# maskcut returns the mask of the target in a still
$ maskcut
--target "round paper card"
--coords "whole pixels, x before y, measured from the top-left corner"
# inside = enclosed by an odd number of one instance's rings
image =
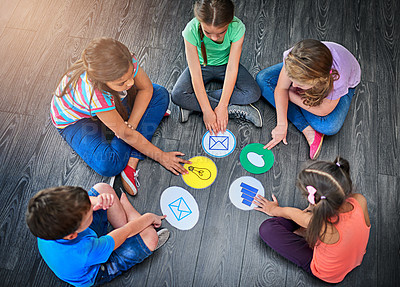
[[[271,150],[263,149],[264,145],[257,143],[252,143],[245,146],[242,150],[240,154],[240,162],[244,169],[251,173],[256,174],[260,174],[265,172],[269,170],[273,166],[274,160],[274,156]]]
[[[189,230],[195,226],[199,218],[199,211],[197,203],[193,196],[189,192],[182,188],[177,186],[173,186],[168,188],[163,192],[161,196],[160,203],[161,210],[163,215],[167,215],[166,220],[173,226],[181,230]]]
[[[235,180],[231,185],[229,191],[229,197],[232,203],[238,208],[244,210],[252,210],[256,205],[252,202],[254,198],[258,194],[264,197],[264,188],[260,181],[259,181],[253,177],[248,176],[244,176]]]
[[[217,168],[214,162],[210,159],[206,157],[202,156],[197,156],[188,160],[192,162],[191,164],[184,164],[184,168],[190,173],[184,175],[183,173],[182,178],[187,185],[193,188],[198,189],[202,189],[207,187],[211,185],[215,181],[217,174]]]
[[[231,131],[227,130],[223,133],[219,133],[215,135],[211,135],[208,130],[204,135],[202,141],[202,146],[205,152],[211,156],[216,157],[224,157],[230,154],[235,149],[236,145],[236,139],[234,135]]]

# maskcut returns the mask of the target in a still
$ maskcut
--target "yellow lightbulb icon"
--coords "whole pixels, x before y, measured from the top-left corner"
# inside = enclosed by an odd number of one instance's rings
[[[190,171],[193,173],[202,180],[208,180],[211,176],[211,171],[209,169],[205,168],[196,167],[192,166],[189,166],[188,169]]]

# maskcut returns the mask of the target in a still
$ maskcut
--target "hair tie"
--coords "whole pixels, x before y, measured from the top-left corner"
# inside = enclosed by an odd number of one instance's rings
[[[314,204],[315,204],[315,194],[317,190],[312,186],[307,186],[306,188],[309,194],[307,200],[308,198],[309,203]]]
[[[336,162],[336,164],[338,167],[342,167],[341,166],[339,162]]]
[[[321,196],[320,199],[323,200],[321,199],[326,199],[326,196]]]
[[[332,74],[332,68],[329,73]]]

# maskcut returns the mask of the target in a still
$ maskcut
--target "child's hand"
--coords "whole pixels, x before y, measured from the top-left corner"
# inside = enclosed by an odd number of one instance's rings
[[[191,164],[191,162],[182,158],[178,157],[181,156],[186,155],[180,152],[173,151],[175,152],[163,152],[161,157],[159,161],[159,163],[167,169],[176,175],[181,174],[187,174],[188,172],[181,164],[181,163],[186,164]]]
[[[208,111],[210,112],[203,112],[203,120],[206,128],[210,133],[211,134],[216,134],[220,131],[219,130],[217,122],[217,117],[214,111],[212,110]]]
[[[166,218],[166,215],[161,216],[155,215],[157,214],[152,214],[153,216],[153,221],[152,225],[156,228],[159,228],[161,225],[161,221]]]
[[[106,210],[112,206],[114,202],[114,195],[107,193],[103,193],[98,196],[97,197],[97,202],[93,207],[93,211],[95,211],[101,209]]]
[[[228,122],[228,111],[227,107],[221,107],[218,105],[215,109],[214,111],[216,115],[218,128],[223,134],[226,130],[226,129]]]
[[[283,142],[286,146],[287,142],[286,138],[287,134],[287,126],[283,125],[277,125],[272,131],[271,133],[272,139],[269,143],[264,146],[264,149],[271,149],[275,146],[280,142],[283,141]]]
[[[272,194],[273,201],[270,201],[258,194],[256,198],[254,198],[253,203],[257,205],[259,207],[255,207],[254,209],[265,213],[270,216],[275,216],[274,210],[279,206],[278,202],[274,194]]]

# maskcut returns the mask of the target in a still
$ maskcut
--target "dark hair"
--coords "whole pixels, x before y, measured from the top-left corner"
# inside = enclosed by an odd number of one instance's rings
[[[73,233],[79,229],[83,216],[91,209],[91,203],[88,195],[86,191],[80,187],[66,186],[62,186],[45,189],[40,191],[29,200],[26,216],[26,221],[29,228],[33,235],[40,238],[48,240],[54,240],[61,239],[66,236]]]
[[[328,47],[319,41],[312,39],[305,39],[295,44],[294,46],[285,59],[285,68],[288,76],[292,79],[298,81],[303,84],[307,84],[313,86],[313,87],[307,90],[302,90],[298,92],[302,97],[304,104],[308,106],[317,106],[321,104],[324,98],[326,98],[333,89],[333,82],[339,79],[340,75],[336,69],[332,69],[333,59],[332,55]]]
[[[348,196],[352,193],[353,187],[350,175],[350,170],[348,161],[338,156],[333,162],[321,161],[314,162],[304,169],[298,174],[296,186],[302,191],[304,196],[308,196],[307,186],[311,186],[316,189],[315,198],[315,204],[312,210],[312,217],[308,225],[306,239],[312,249],[318,240],[323,240],[326,233],[328,223],[337,223],[339,219],[339,209],[345,201]]]
[[[59,95],[57,94],[58,97],[62,97],[72,89],[75,89],[78,81],[81,75],[86,72],[90,80],[93,87],[90,97],[89,106],[89,112],[91,109],[91,104],[93,96],[95,90],[105,91],[113,95],[116,108],[119,113],[124,120],[128,120],[128,114],[125,108],[122,104],[118,92],[111,89],[106,85],[106,82],[114,81],[120,78],[128,72],[130,65],[132,65],[132,55],[127,47],[120,42],[111,38],[98,38],[91,41],[83,51],[80,59],[75,62],[64,74],[61,78],[59,85],[67,74],[68,78],[67,83]],[[133,86],[130,90],[135,89]],[[134,95],[135,91],[132,92]]]
[[[216,27],[222,27],[232,22],[234,15],[234,3],[230,0],[197,0],[194,5],[194,14],[198,21],[202,23]],[[201,42],[201,48],[202,56],[204,61],[204,65],[207,65],[207,55],[205,46],[203,41],[204,35],[203,31],[199,23],[199,28],[198,26]]]

